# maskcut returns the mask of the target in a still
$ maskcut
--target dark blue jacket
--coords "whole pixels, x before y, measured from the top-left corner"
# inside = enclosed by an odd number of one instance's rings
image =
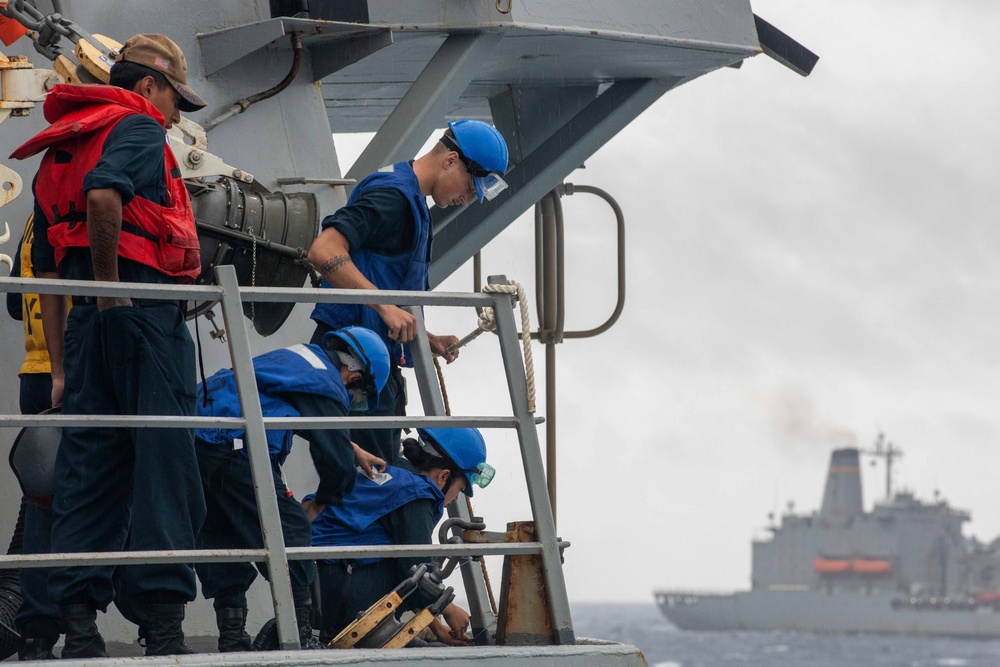
[[[398,255],[381,255],[365,248],[351,248],[351,259],[359,271],[380,290],[426,291],[429,287],[428,276],[431,247],[430,213],[411,165],[407,162],[400,162],[371,173],[356,186],[347,203],[348,207],[366,190],[377,188],[394,188],[405,195],[412,209],[415,224],[413,244],[409,250]],[[388,337],[387,327],[375,311],[362,305],[324,303],[316,305],[311,317],[336,329],[357,324],[377,332],[386,344],[391,360],[400,360],[405,352],[405,366],[412,366],[410,355],[397,343]],[[332,287],[324,279],[322,287]]]
[[[415,500],[428,499],[434,501],[438,522],[443,514],[444,495],[438,487],[425,476],[392,466],[386,466],[391,479],[381,485],[358,472],[353,490],[345,496],[339,506],[328,505],[312,523],[312,546],[361,546],[393,544],[393,540],[379,521],[383,516]],[[379,558],[353,560],[353,564],[359,565],[377,562]]]
[[[319,395],[336,401],[348,412],[353,398],[344,387],[338,367],[318,345],[299,344],[269,352],[252,359],[262,411],[265,417],[295,417],[301,414],[284,395],[290,393]],[[209,404],[205,406],[199,386],[197,412],[198,416],[231,417],[242,417],[233,371],[225,368],[208,379]],[[272,458],[279,464],[283,463],[291,447],[293,432],[289,430],[266,430],[268,446]],[[208,443],[229,444],[236,438],[244,438],[244,429],[224,429],[198,428],[195,437]]]

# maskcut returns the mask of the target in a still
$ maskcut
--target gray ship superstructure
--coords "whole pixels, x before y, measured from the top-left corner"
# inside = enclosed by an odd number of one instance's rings
[[[838,449],[832,453],[821,510],[808,514],[785,513],[766,539],[752,542],[752,589],[729,594],[663,590],[654,593],[664,616],[679,628],[694,630],[784,630],[841,633],[866,632],[930,635],[1000,637],[1000,539],[987,544],[963,535],[962,526],[971,516],[938,498],[928,503],[905,491],[891,492],[891,468],[893,459],[902,453],[879,440],[872,454],[886,459],[887,497],[867,513],[863,506],[859,449]]]

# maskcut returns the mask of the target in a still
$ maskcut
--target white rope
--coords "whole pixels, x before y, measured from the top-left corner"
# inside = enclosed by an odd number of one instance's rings
[[[487,284],[482,289],[482,293],[516,294],[520,308],[521,318],[521,335],[528,394],[528,412],[535,413],[535,383],[530,328],[530,319],[527,298],[522,286],[514,280],[508,280],[508,284]],[[479,315],[477,328],[454,345],[450,346],[448,350],[455,350],[467,345],[485,332],[495,332],[496,328],[495,316],[492,308],[486,306]]]

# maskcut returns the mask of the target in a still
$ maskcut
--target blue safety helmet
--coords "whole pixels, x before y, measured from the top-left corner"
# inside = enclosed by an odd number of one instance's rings
[[[325,333],[322,340],[322,348],[329,350],[336,350],[343,347],[338,341],[342,342],[346,347],[361,363],[368,380],[365,390],[367,397],[367,410],[374,410],[378,405],[378,397],[387,381],[389,373],[389,356],[385,343],[377,334],[368,328],[357,326],[351,326]]]
[[[502,177],[508,166],[508,149],[504,138],[493,126],[478,120],[461,120],[448,123],[454,137],[454,142],[446,135],[441,140],[448,149],[458,152],[460,158],[474,178],[477,194],[480,202],[493,199],[508,186]]]
[[[420,437],[449,458],[456,466],[456,470],[466,478],[466,485],[463,491],[467,496],[473,496],[473,485],[483,488],[489,485],[495,475],[495,469],[486,462],[486,448],[484,438],[476,428],[422,428],[417,430]]]

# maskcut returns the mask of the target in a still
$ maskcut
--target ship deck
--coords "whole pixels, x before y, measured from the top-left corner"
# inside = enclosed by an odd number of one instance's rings
[[[444,663],[450,666],[473,665],[479,667],[532,665],[532,667],[564,667],[600,665],[604,667],[648,667],[643,654],[634,646],[596,640],[580,639],[576,645],[561,646],[501,647],[497,646],[436,648],[327,650],[323,651],[279,651],[248,653],[201,653],[189,655],[141,658],[142,664],[151,667],[171,665],[186,667],[311,667],[342,665],[363,665],[367,667],[391,667],[401,665],[416,667],[430,667]],[[64,667],[123,667],[136,665],[136,655],[98,659],[60,661]]]

